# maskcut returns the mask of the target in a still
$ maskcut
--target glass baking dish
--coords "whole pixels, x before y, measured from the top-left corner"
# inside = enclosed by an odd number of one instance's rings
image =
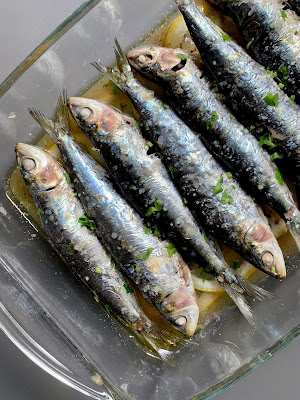
[[[279,300],[265,303],[253,302],[256,325],[251,327],[235,308],[228,309],[196,335],[190,344],[182,345],[174,355],[174,365],[165,364],[156,358],[150,357],[126,329],[104,311],[83,286],[71,273],[29,220],[11,201],[5,184],[11,170],[15,167],[14,148],[16,141],[35,142],[40,134],[40,130],[27,111],[27,107],[32,106],[53,112],[59,91],[67,86],[69,95],[81,95],[98,79],[97,71],[88,64],[100,57],[105,64],[114,64],[112,48],[114,35],[118,37],[125,50],[137,42],[153,28],[161,23],[169,13],[175,12],[174,0],[91,0],[85,2],[76,12],[55,30],[0,86],[0,121],[1,143],[0,172],[2,180],[0,196],[0,327],[13,342],[32,360],[55,377],[95,399],[181,400],[210,398],[235,382],[267,360],[300,334],[300,287],[299,254],[287,257],[288,278],[282,282],[267,278],[261,285],[280,296]]]

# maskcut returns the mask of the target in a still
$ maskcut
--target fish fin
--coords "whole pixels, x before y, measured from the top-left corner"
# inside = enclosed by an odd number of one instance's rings
[[[65,134],[71,135],[70,118],[69,119],[68,100],[67,91],[65,87],[60,95],[59,93],[59,95],[58,100],[56,105],[55,124],[56,127],[61,127],[64,131]]]
[[[27,109],[31,115],[35,120],[49,135],[56,143],[57,141],[57,133],[55,127],[55,123],[51,120],[46,118],[45,115],[38,110],[31,108]]]
[[[247,295],[251,296],[260,301],[274,300],[280,298],[280,296],[275,295],[262,288],[261,288],[243,277],[237,273],[236,272],[236,277],[238,281],[239,286],[244,290]]]
[[[233,285],[229,283],[225,282],[219,282],[220,284],[231,298],[244,316],[251,325],[254,325],[253,313],[251,308],[250,306],[241,292]]]
[[[292,220],[287,220],[285,221],[288,228],[293,238],[296,243],[298,249],[300,252],[300,222],[296,221],[294,219]]]

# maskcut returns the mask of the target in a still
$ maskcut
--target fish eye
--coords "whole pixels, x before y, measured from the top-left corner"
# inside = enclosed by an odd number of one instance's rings
[[[88,119],[92,114],[93,113],[91,109],[87,107],[82,107],[84,108],[78,107],[79,108],[78,111],[78,116],[84,119]]]
[[[33,159],[29,158],[23,158],[22,161],[22,166],[25,170],[30,171],[31,171],[36,168],[36,163]]]
[[[265,264],[269,266],[273,264],[274,260],[274,258],[272,254],[273,253],[267,252],[265,252],[262,256],[262,260],[264,263]]]
[[[178,318],[175,320],[176,325],[180,326],[184,326],[185,325],[187,321],[186,317],[182,316]]]

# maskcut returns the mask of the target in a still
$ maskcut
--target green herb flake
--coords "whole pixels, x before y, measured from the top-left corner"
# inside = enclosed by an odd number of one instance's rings
[[[110,314],[112,312],[112,308],[109,306],[105,304],[104,305],[104,306],[108,314]]]
[[[231,114],[230,115],[230,119],[233,120],[236,118]]]
[[[195,210],[191,210],[192,215],[196,218],[197,215]]]
[[[78,195],[78,193],[76,191],[73,195],[73,197],[77,197]]]
[[[149,222],[147,222],[147,226],[150,227],[151,227],[151,223]]]
[[[90,219],[84,215],[80,217],[79,216],[78,222],[79,222],[81,226],[86,226],[90,228],[91,230],[95,230],[96,228],[96,226],[93,220]]]
[[[145,228],[144,231],[144,233],[148,235],[150,231],[150,228]]]
[[[230,204],[234,202],[234,200],[232,196],[227,193],[227,191],[224,191],[222,194],[221,198],[221,202],[225,204]]]
[[[224,41],[231,41],[232,39],[232,37],[226,34],[222,33],[222,37]]]
[[[269,70],[267,70],[267,72],[271,77],[272,78],[277,77],[277,72],[275,71],[276,72]]]
[[[175,167],[171,166],[170,165],[169,169],[172,174],[173,172],[173,174],[178,172],[178,171]]]
[[[223,185],[223,178],[222,176],[218,183],[214,186],[213,191],[213,192],[215,195],[219,193],[223,192],[222,183]]]
[[[280,89],[282,89],[286,86],[284,84],[280,82],[278,85]]]
[[[123,286],[125,289],[127,294],[132,293],[134,292],[130,285],[129,285],[125,283]]]
[[[167,250],[168,254],[170,258],[177,252],[177,250],[175,246],[172,242],[169,242],[169,244],[165,246]]]
[[[183,198],[183,203],[185,206],[185,208],[188,203],[188,200],[185,198]]]
[[[294,35],[298,35],[299,32],[296,30],[294,33]]]
[[[136,123],[139,130],[141,130],[141,124],[138,120]]]
[[[113,82],[112,87],[113,95],[118,95],[121,91],[119,87],[114,83]]]
[[[150,49],[152,52],[154,49],[154,48],[151,44]]]
[[[106,84],[103,84],[103,88],[105,88],[111,85],[113,83],[110,82]]]
[[[233,266],[232,266],[234,270],[238,270],[241,266],[239,260],[232,260]]]
[[[153,147],[153,146],[152,142],[149,141],[146,143],[149,148]]]
[[[73,244],[71,243],[66,246],[68,252],[71,252],[72,250]]]
[[[189,56],[185,54],[181,53],[176,53],[178,57],[182,60],[186,60],[189,59]]]
[[[277,93],[273,95],[271,93],[267,93],[267,94],[264,98],[265,103],[268,105],[273,107],[277,107],[279,104],[279,97],[278,93]]]
[[[285,182],[283,177],[281,173],[277,167],[276,166],[275,171],[276,178],[281,185],[284,185]]]
[[[40,208],[39,207],[37,211],[39,214],[43,214],[43,210]]]
[[[207,273],[203,268],[199,275],[200,279],[201,277],[204,284],[206,279]]]
[[[255,126],[253,125],[252,124],[249,128],[249,132],[250,132],[255,129]]]
[[[281,73],[284,80],[287,80],[289,76],[289,74],[286,67],[283,65],[278,68],[278,72],[280,72]]]
[[[212,122],[218,120],[219,118],[219,116],[216,111],[212,111],[210,119],[208,120],[206,125],[207,127],[207,129],[211,129],[212,127]]]
[[[290,98],[293,103],[295,102],[295,95],[291,95]]]
[[[68,184],[72,181],[71,180],[69,176],[69,174],[68,176],[65,172],[64,175],[65,179]]]
[[[120,286],[117,290],[119,293],[121,289],[121,288]]]
[[[160,236],[160,231],[156,225],[153,227],[155,228],[153,234],[153,236],[157,237]]]
[[[114,267],[115,269],[119,269],[120,268],[120,264],[118,263],[116,263]]]
[[[155,248],[148,248],[146,251],[146,253],[142,255],[138,255],[137,258],[137,259],[142,260],[147,260],[149,257],[151,253],[154,249]]]
[[[161,103],[162,108],[166,110],[168,107],[162,100]]]
[[[102,274],[102,272],[103,272],[101,268],[96,268],[95,271],[97,274]]]
[[[231,172],[227,172],[227,177],[230,179],[232,179],[232,173]]]
[[[247,51],[248,50],[250,46],[251,46],[253,42],[251,41],[249,41],[246,46]]]
[[[283,155],[279,154],[281,153],[276,152],[272,154],[271,154],[270,158],[272,162],[273,161],[277,159],[282,159],[283,157]]]
[[[154,213],[162,210],[162,204],[157,201],[154,201],[154,206],[149,207],[147,211],[146,216],[150,216],[150,215],[154,214]]]
[[[283,19],[286,19],[288,16],[285,11],[281,9],[280,12]]]
[[[236,190],[236,187],[233,185],[230,186],[235,190]]]
[[[276,271],[275,267],[272,267],[271,270],[272,273],[274,274]]]
[[[99,301],[100,301],[98,296],[96,295],[95,294],[94,298],[97,303],[99,303]]]
[[[272,149],[277,146],[276,145],[276,144],[272,142],[272,141],[271,137],[266,134],[262,136],[261,135],[259,142],[259,146],[260,148],[264,145],[268,146],[271,150]]]
[[[206,241],[207,244],[208,242],[208,240],[207,236],[205,232],[203,232],[203,236],[205,241]]]

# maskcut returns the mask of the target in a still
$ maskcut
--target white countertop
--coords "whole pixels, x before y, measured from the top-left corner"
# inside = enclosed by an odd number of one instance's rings
[[[84,0],[53,0],[44,3],[39,0],[11,0],[2,3],[0,18],[0,31],[1,35],[0,50],[1,60],[0,79],[1,83],[11,71],[55,28],[81,4]],[[0,382],[1,400],[83,400],[87,397],[66,386],[50,376],[35,365],[12,344],[0,330]],[[215,397],[216,400],[293,400],[299,398],[300,388],[300,340],[299,338],[273,358],[227,390]]]

